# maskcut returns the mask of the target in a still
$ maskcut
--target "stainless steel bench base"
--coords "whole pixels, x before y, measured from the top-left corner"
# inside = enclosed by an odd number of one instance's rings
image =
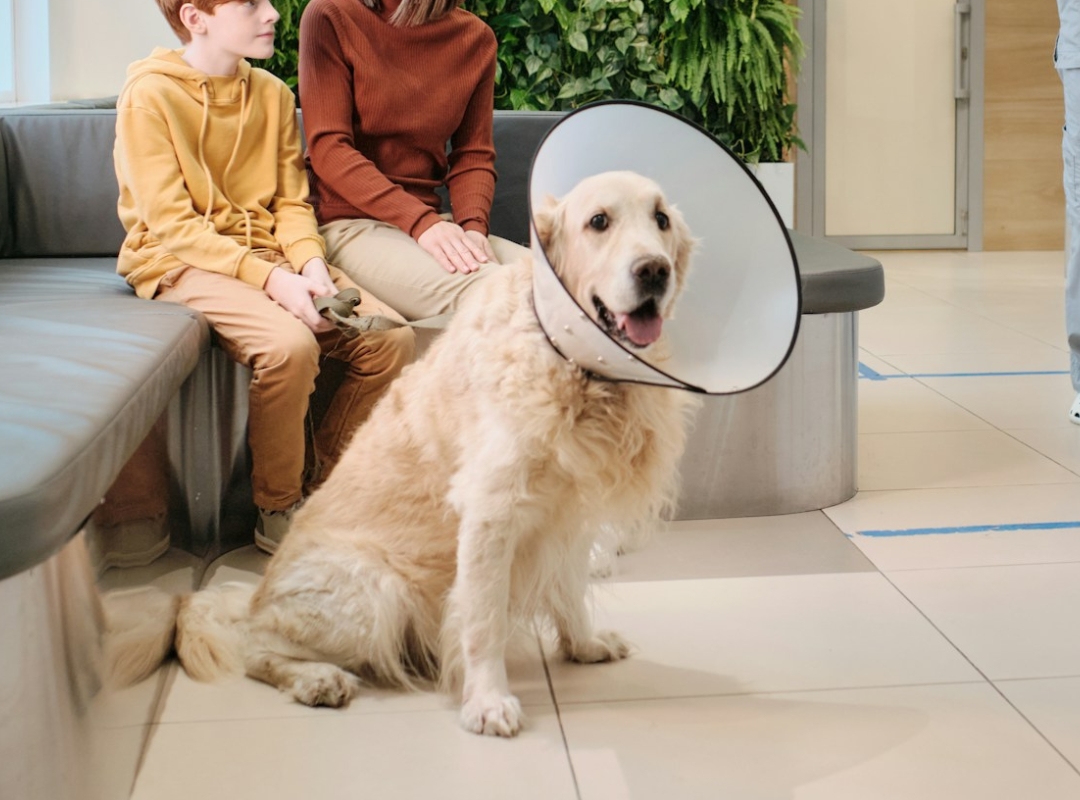
[[[681,492],[674,519],[704,519],[787,514],[830,507],[850,499],[856,493],[857,413],[857,312],[803,315],[795,348],[782,370],[767,383],[743,394],[705,398],[695,418],[681,466]]]
[[[169,672],[163,669],[141,684],[116,692],[103,685],[102,662],[103,610],[83,535],[79,535],[46,561],[0,582],[0,697],[3,701],[4,724],[0,726],[0,752],[3,756],[0,772],[0,796],[12,800],[111,800],[128,797],[155,707]]]

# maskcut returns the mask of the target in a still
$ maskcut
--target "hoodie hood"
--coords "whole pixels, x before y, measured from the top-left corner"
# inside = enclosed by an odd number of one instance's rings
[[[182,58],[183,49],[173,50],[157,46],[149,57],[130,63],[127,72],[126,91],[143,76],[155,74],[170,77],[193,98],[202,102],[205,95],[211,103],[223,103],[240,102],[242,95],[242,87],[249,85],[252,66],[244,59],[239,62],[236,75],[227,77],[210,76],[186,63]]]
[[[230,197],[227,186],[228,176],[240,148],[246,117],[251,66],[244,60],[240,60],[235,76],[211,76],[192,67],[183,60],[182,51],[156,48],[149,57],[135,62],[129,66],[127,87],[131,87],[141,78],[147,75],[164,75],[171,78],[189,95],[200,102],[202,110],[197,146],[197,156],[205,178],[208,196],[205,203],[204,222],[209,226],[214,204],[214,191],[220,191],[228,205],[238,208],[244,218],[246,244],[250,248],[253,244],[251,217],[247,209]],[[239,119],[231,154],[220,178],[220,185],[216,187],[205,154],[205,143],[208,123],[214,106],[227,106],[238,102]]]

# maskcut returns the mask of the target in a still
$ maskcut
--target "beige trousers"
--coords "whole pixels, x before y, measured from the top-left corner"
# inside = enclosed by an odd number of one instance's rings
[[[349,435],[367,418],[371,409],[403,367],[413,359],[414,337],[410,328],[364,334],[348,340],[337,329],[317,335],[258,288],[231,277],[191,267],[178,268],[164,276],[155,299],[180,303],[203,313],[229,357],[253,370],[250,386],[248,436],[252,460],[252,481],[255,504],[266,510],[284,510],[303,498],[306,441],[305,426],[311,397],[323,358],[339,359],[344,365],[344,376],[314,436],[315,481],[324,479],[339,457]],[[400,314],[363,289],[359,314],[382,314],[401,320]],[[339,289],[354,287],[354,283],[332,266],[329,273]]]
[[[411,321],[438,315],[454,310],[468,291],[499,267],[494,264],[482,266],[478,271],[469,274],[449,273],[412,238],[398,227],[370,219],[337,220],[319,228],[326,242],[328,260],[336,265],[355,281],[371,290]],[[502,238],[490,236],[489,241],[499,264],[513,263],[528,254],[528,249]]]

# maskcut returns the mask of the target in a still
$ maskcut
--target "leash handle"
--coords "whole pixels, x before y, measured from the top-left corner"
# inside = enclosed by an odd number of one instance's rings
[[[354,338],[361,333],[373,331],[384,331],[406,326],[417,328],[444,329],[453,314],[449,313],[410,322],[404,322],[382,315],[357,315],[353,313],[361,302],[360,292],[354,288],[347,288],[330,297],[314,297],[314,306],[322,316],[330,321],[348,338]]]

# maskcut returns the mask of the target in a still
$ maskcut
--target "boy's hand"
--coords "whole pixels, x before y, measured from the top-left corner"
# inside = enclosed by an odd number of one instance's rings
[[[303,275],[296,274],[284,268],[275,268],[271,272],[264,286],[264,290],[268,296],[306,325],[316,334],[333,329],[333,324],[318,313],[313,302],[313,297],[332,295],[333,291],[327,291],[323,285]]]
[[[329,274],[328,267],[323,258],[316,257],[308,260],[303,266],[300,274],[320,285],[325,291],[315,296],[331,296],[337,293],[338,289],[334,284]]]
[[[445,220],[441,220],[421,234],[417,241],[423,249],[431,255],[450,273],[459,272],[466,274],[476,271],[483,264],[493,259],[488,254],[486,239],[483,246],[473,237],[456,224]]]

